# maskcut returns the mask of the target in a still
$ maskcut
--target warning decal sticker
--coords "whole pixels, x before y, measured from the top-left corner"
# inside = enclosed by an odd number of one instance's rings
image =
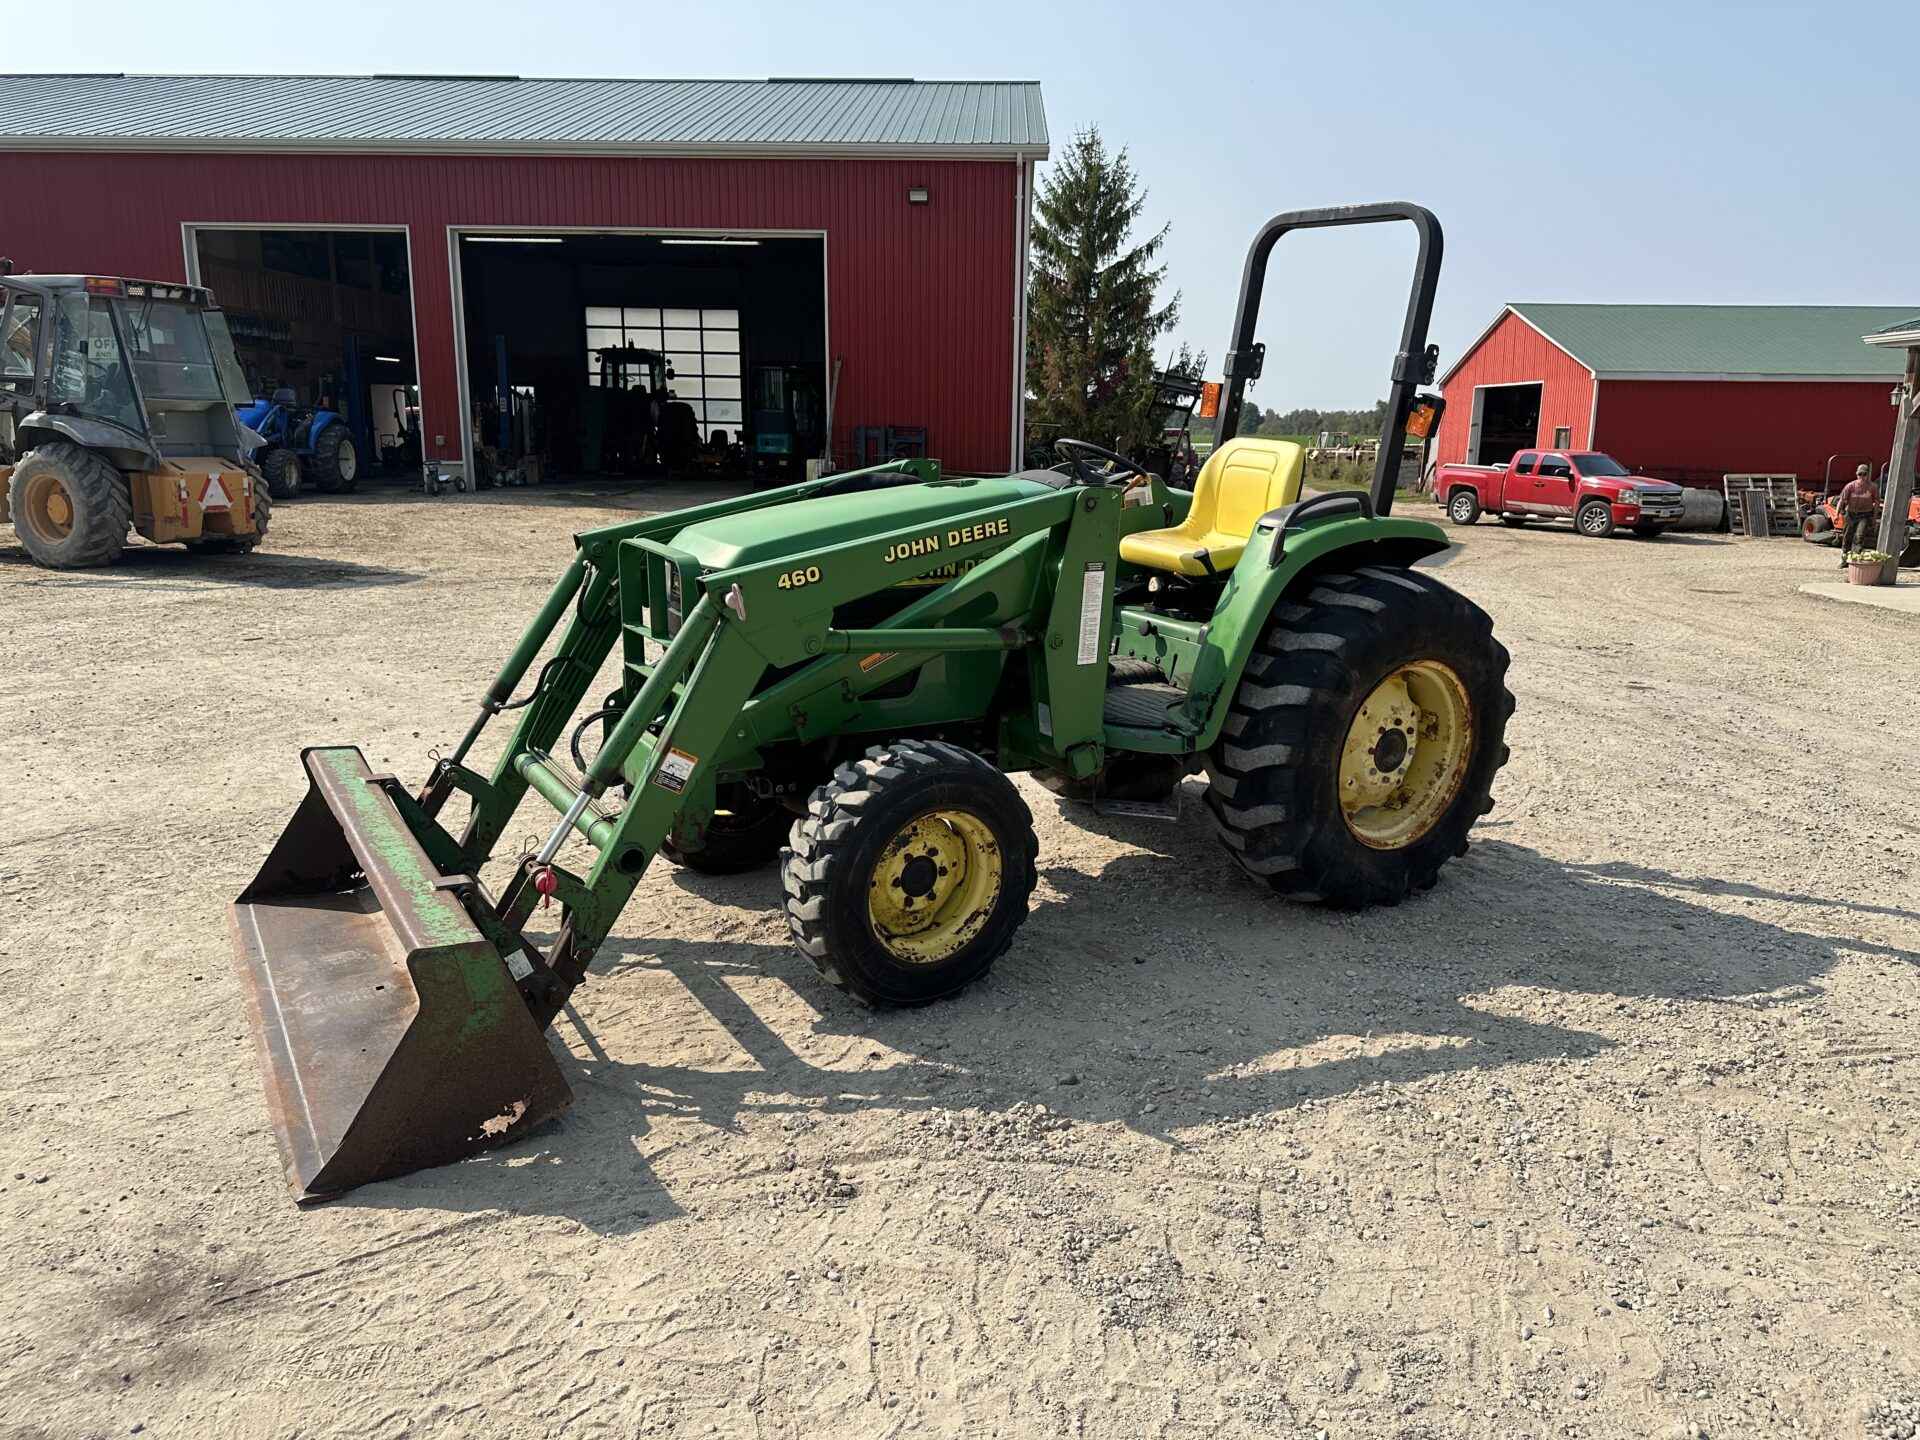
[[[210,473],[199,503],[203,510],[225,510],[231,508],[231,501],[218,472]]]
[[[676,748],[669,748],[654,773],[653,783],[673,793],[679,793],[684,790],[698,762],[697,757]]]
[[[1077,663],[1082,666],[1100,663],[1099,643],[1104,604],[1106,573],[1104,562],[1088,562],[1084,571],[1080,612]]]

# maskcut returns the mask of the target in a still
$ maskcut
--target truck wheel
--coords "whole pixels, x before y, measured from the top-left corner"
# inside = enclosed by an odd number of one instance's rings
[[[716,808],[700,846],[682,847],[670,838],[662,844],[661,854],[676,865],[707,874],[735,874],[755,869],[776,859],[784,846],[794,817],[776,801],[758,799],[743,787],[722,788],[721,807]]]
[[[1474,524],[1482,513],[1482,507],[1478,497],[1471,489],[1458,489],[1449,497],[1447,511],[1450,520],[1455,524],[1464,526]]]
[[[1290,898],[1350,907],[1397,903],[1414,890],[1432,887],[1444,862],[1466,851],[1471,825],[1492,807],[1491,783],[1508,756],[1503,734],[1514,703],[1504,683],[1509,659],[1483,610],[1422,572],[1365,567],[1354,573],[1320,575],[1303,603],[1283,603],[1246,664],[1219,740],[1207,756],[1210,779],[1206,798],[1219,835],[1243,870]]]
[[[1038,846],[1029,809],[1006,776],[975,753],[945,742],[904,740],[869,750],[861,760],[840,766],[809,798],[807,817],[794,823],[783,862],[786,913],[795,942],[828,981],[869,1005],[917,1006],[950,995],[983,976],[1009,945],[1028,912]]]
[[[1517,529],[1522,527],[1527,523],[1528,517],[1524,515],[1503,513],[1499,518],[1504,525]]]
[[[1609,538],[1614,532],[1615,526],[1610,507],[1605,501],[1590,501],[1580,507],[1576,519],[1577,529],[1582,535],[1592,538]]]
[[[77,569],[113,564],[124,550],[132,520],[132,495],[125,477],[103,457],[69,441],[56,441],[35,448],[13,469],[9,490],[9,506],[15,530],[32,560],[50,569]]]
[[[344,423],[336,421],[325,427],[313,442],[312,474],[318,488],[324,493],[345,493],[355,489],[359,476],[359,455],[351,434]]]
[[[266,537],[271,520],[272,492],[269,484],[256,480],[253,489],[255,529],[250,534],[234,536],[220,536],[186,542],[186,547],[190,552],[213,555],[245,554],[257,549]]]
[[[283,447],[271,447],[259,462],[272,497],[279,499],[291,499],[299,493],[302,481],[302,469],[299,458],[294,452]]]

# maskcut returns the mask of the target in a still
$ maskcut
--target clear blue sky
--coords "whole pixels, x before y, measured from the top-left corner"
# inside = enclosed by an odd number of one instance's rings
[[[1437,211],[1447,230],[1447,256],[1434,333],[1450,363],[1508,300],[1920,303],[1920,124],[1920,7],[1908,0],[1832,0],[1818,5],[1460,0],[1452,4],[1333,3],[1095,4],[974,0],[962,5],[784,3],[670,4],[553,0],[529,4],[334,0],[319,23],[275,26],[208,0],[43,8],[0,69],[514,73],[526,75],[890,75],[1040,79],[1055,142],[1088,125],[1129,150],[1150,188],[1149,219],[1170,222],[1169,282],[1184,293],[1180,337],[1220,361],[1246,240],[1274,210],[1384,198],[1412,198]],[[1261,331],[1270,359],[1254,398],[1265,407],[1365,405],[1383,392],[1411,255],[1410,230],[1291,237],[1277,254]]]

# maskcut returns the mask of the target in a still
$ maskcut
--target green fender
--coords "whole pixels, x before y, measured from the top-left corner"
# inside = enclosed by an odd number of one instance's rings
[[[1272,564],[1274,526],[1257,526],[1227,585],[1200,643],[1185,712],[1198,731],[1193,749],[1203,752],[1217,740],[1247,659],[1279,600],[1306,586],[1316,574],[1371,565],[1405,568],[1421,558],[1447,550],[1452,543],[1438,525],[1421,519],[1350,517],[1314,521],[1290,534],[1277,564]]]

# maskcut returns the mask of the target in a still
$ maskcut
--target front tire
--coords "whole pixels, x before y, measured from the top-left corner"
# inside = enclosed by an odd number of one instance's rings
[[[1491,783],[1508,756],[1503,734],[1514,703],[1504,683],[1509,658],[1484,610],[1421,572],[1365,567],[1354,573],[1320,575],[1302,604],[1283,600],[1250,657],[1219,739],[1208,755],[1208,801],[1220,837],[1243,870],[1290,898],[1349,908],[1397,903],[1413,891],[1432,887],[1444,862],[1467,851],[1469,828],[1492,807]]]
[[[36,447],[14,468],[9,489],[9,508],[14,529],[34,562],[51,569],[91,568],[116,563],[124,549],[132,522],[132,495],[126,478],[102,456],[69,441],[56,441]]]
[[[981,978],[1007,949],[1029,909],[1038,846],[1029,809],[1006,776],[978,754],[942,741],[903,740],[870,749],[861,760],[840,766],[809,798],[807,817],[794,823],[783,865],[786,915],[796,945],[832,984],[872,1006],[913,1006],[944,998]]]
[[[357,447],[345,423],[335,421],[325,427],[313,442],[312,474],[318,488],[325,493],[346,493],[354,490],[359,479],[360,465]]]
[[[283,447],[271,447],[259,461],[267,486],[272,496],[277,499],[290,499],[295,497],[301,488],[303,473],[299,458],[294,452]]]
[[[1476,523],[1482,512],[1482,507],[1478,496],[1470,489],[1457,490],[1449,497],[1447,511],[1450,520],[1456,525],[1467,526]]]
[[[1615,525],[1610,505],[1603,501],[1589,501],[1577,510],[1576,527],[1580,534],[1589,538],[1604,539],[1613,536]]]

